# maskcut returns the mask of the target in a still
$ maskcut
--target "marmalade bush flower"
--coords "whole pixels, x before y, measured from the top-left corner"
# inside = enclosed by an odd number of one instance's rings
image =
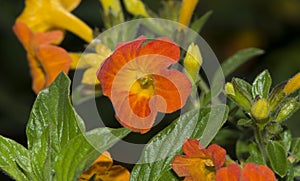
[[[70,12],[74,9],[80,4],[81,0],[25,0],[25,7],[21,15],[16,20],[24,23],[34,32],[46,32],[50,30],[57,29],[67,30],[75,34],[83,39],[89,43],[93,38],[93,33],[89,26],[88,26],[78,18],[72,14]]]
[[[107,152],[102,153],[87,170],[83,173],[81,175],[78,181],[87,181],[94,177],[95,178],[91,180],[98,181],[129,181],[130,177],[130,172],[125,168],[119,165],[113,165],[113,161],[109,153],[110,152],[105,151]]]
[[[177,175],[181,177],[185,177],[185,181],[191,180],[204,181],[215,181],[215,176],[216,170],[220,169],[224,164],[226,160],[226,150],[219,146],[215,144],[210,145],[206,150],[197,139],[188,139],[183,143],[182,149],[185,155],[176,155],[173,160],[172,165],[173,170],[177,173]]]
[[[24,23],[17,21],[13,27],[14,32],[24,47],[27,52],[27,58],[29,63],[31,75],[33,79],[32,88],[36,94],[41,90],[46,87],[50,85],[55,79],[60,72],[63,71],[67,73],[71,64],[72,60],[66,51],[62,48],[55,46],[60,43],[63,38],[63,33],[60,31],[53,31],[45,33],[33,33]]]
[[[253,163],[247,163],[242,170],[237,164],[231,164],[226,167],[219,169],[216,174],[216,181],[276,181],[276,179],[275,175],[271,169],[266,166],[262,165],[257,165]]]
[[[102,86],[103,94],[109,97],[113,104],[115,109],[117,119],[122,125],[136,132],[145,133],[151,129],[158,111],[168,113],[174,112],[184,106],[191,91],[191,83],[187,77],[182,73],[176,70],[172,70],[168,69],[169,66],[176,63],[179,59],[180,55],[180,50],[178,46],[168,38],[160,38],[149,42],[143,45],[147,38],[142,36],[133,41],[119,44],[113,54],[104,61],[97,74],[99,80]]]

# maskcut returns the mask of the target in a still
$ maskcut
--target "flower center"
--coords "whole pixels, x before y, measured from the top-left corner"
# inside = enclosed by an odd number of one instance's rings
[[[153,79],[152,75],[147,74],[149,75],[144,75],[137,80],[141,87],[141,88],[146,89],[150,86],[153,85]]]

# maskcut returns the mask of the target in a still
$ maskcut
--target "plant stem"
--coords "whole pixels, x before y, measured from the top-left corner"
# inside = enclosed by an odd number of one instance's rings
[[[209,89],[207,85],[204,81],[201,76],[199,76],[197,82],[197,84],[201,90],[203,90],[206,95],[209,91]]]
[[[255,128],[254,131],[255,139],[259,149],[262,155],[263,160],[266,165],[268,163],[266,162],[268,158],[267,159],[267,155],[265,151],[265,146],[262,135],[262,131],[259,127],[255,125],[254,128]]]

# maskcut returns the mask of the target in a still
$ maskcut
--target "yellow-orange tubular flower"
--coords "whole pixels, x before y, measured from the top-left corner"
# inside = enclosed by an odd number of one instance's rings
[[[60,72],[63,71],[67,73],[71,64],[72,60],[66,51],[62,48],[54,45],[60,43],[63,38],[63,33],[60,31],[53,31],[45,33],[34,33],[23,23],[17,21],[14,26],[13,29],[16,35],[24,47],[27,52],[27,58],[29,63],[31,75],[33,80],[32,88],[36,94],[41,90],[46,87],[50,85],[55,79]]]
[[[21,14],[16,20],[24,23],[34,32],[44,32],[55,29],[67,30],[75,34],[89,43],[93,38],[92,29],[83,22],[78,18],[72,14],[70,12],[78,6],[81,0],[25,0],[25,8]]]
[[[101,83],[103,94],[109,97],[113,103],[118,121],[124,126],[136,132],[145,133],[151,129],[158,112],[171,113],[183,107],[191,91],[191,83],[187,77],[182,73],[176,70],[168,69],[169,66],[178,62],[180,55],[180,50],[178,46],[169,39],[165,38],[156,39],[145,44],[146,38],[141,37],[133,41],[120,44],[110,57],[106,59],[100,68],[97,74],[98,78]]]
[[[189,26],[190,21],[193,14],[194,10],[195,9],[198,2],[198,0],[182,0],[182,4],[179,17],[178,22],[186,26]]]
[[[125,168],[119,165],[113,165],[113,161],[109,153],[109,152],[106,151],[98,157],[90,167],[82,174],[78,180],[79,181],[87,181],[94,177],[95,178],[91,180],[100,181],[129,181],[130,177],[130,172]]]

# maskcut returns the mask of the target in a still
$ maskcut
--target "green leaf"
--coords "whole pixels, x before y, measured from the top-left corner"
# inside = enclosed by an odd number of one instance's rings
[[[33,179],[33,175],[31,173],[30,157],[29,156],[28,150],[18,143],[10,139],[0,136],[0,143],[1,147],[0,152],[0,168],[13,178],[16,180],[29,181]]]
[[[292,138],[291,148],[290,150],[292,155],[296,156],[296,162],[300,161],[300,138],[294,138],[293,140]]]
[[[260,96],[260,98],[264,98],[267,99],[269,94],[270,88],[272,83],[272,79],[268,71],[269,70],[265,70],[256,77],[252,85],[252,95],[255,100],[256,96]]]
[[[294,177],[298,177],[299,179],[300,175],[300,166],[295,166],[294,169]]]
[[[238,67],[256,56],[263,54],[264,52],[263,50],[255,48],[249,48],[247,49],[241,50],[237,52],[237,53],[230,57],[222,63],[221,68],[222,66],[223,73],[226,78],[229,74],[230,74],[234,72]]]
[[[122,138],[129,134],[130,130],[124,128],[118,129],[98,128],[88,132],[85,137],[85,135],[79,135],[68,142],[68,143],[61,151],[57,156],[55,161],[53,167],[56,172],[54,180],[61,181],[59,180],[70,181],[77,180],[82,172],[99,156],[99,154],[105,151]]]
[[[253,120],[251,119],[245,119],[241,118],[243,119],[238,120],[237,125],[240,126],[251,127],[253,122]]]
[[[254,142],[253,142],[249,144],[248,147],[250,156],[247,160],[247,162],[252,162],[257,164],[261,164],[265,165],[266,164],[260,151],[257,146]]]
[[[162,131],[152,138],[144,149],[141,157],[138,164],[134,167],[131,176],[131,181],[148,180],[163,180],[167,177],[164,176],[171,170],[171,163],[175,154],[180,152],[183,142],[188,138],[193,138],[200,139],[200,142],[206,147],[214,137],[218,131],[225,122],[227,118],[228,114],[228,109],[226,105],[219,105],[211,108],[204,108],[200,109],[200,113],[198,110],[193,110],[186,113],[181,116],[171,124]]]
[[[89,100],[94,99],[97,97],[103,96],[102,95],[102,90],[99,88],[95,86],[85,85],[78,85],[72,92],[72,102],[74,105],[78,105]]]
[[[267,145],[267,150],[268,154],[272,169],[280,176],[283,177],[287,174],[288,165],[287,154],[285,150],[281,144],[279,142],[275,141],[269,141]]]
[[[294,181],[294,172],[293,163],[292,165],[289,161],[288,164],[288,168],[287,173],[284,179],[284,180],[289,181]]]
[[[279,143],[283,144],[282,145],[285,149],[286,153],[288,153],[291,147],[292,139],[292,135],[290,130],[287,130],[283,132],[280,134],[280,139]]]
[[[209,11],[207,12],[202,16],[198,19],[192,22],[191,26],[189,27],[193,30],[198,33],[200,32],[207,21],[209,17],[210,17],[213,12],[214,11]]]
[[[52,180],[53,173],[51,173],[52,167],[52,163],[59,152],[70,140],[85,131],[83,123],[78,117],[79,117],[75,112],[70,102],[69,93],[70,79],[62,72],[50,86],[39,93],[33,106],[26,131],[28,142],[28,149],[30,152],[30,156],[32,159],[32,166],[36,176],[41,180]]]

